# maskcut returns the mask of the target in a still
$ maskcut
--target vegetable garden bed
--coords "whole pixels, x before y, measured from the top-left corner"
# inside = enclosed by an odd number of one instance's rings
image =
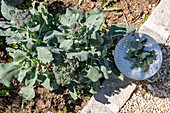
[[[6,1],[2,0],[1,3],[1,9],[3,17],[1,17],[1,36],[2,36],[0,45],[1,47],[1,62],[0,66],[1,74],[0,82],[4,84],[1,88],[1,93],[2,97],[0,102],[2,112],[6,111],[13,112],[11,111],[20,112],[31,111],[38,112],[40,111],[45,112],[50,111],[77,112],[83,107],[90,97],[93,94],[97,93],[103,80],[108,78],[108,72],[114,72],[119,76],[119,72],[116,68],[112,59],[114,46],[120,38],[126,34],[134,32],[134,28],[127,25],[134,25],[138,28],[145,20],[149,14],[150,10],[148,7],[145,11],[140,11],[142,8],[139,4],[143,4],[145,7],[152,3],[145,1],[141,2],[139,0],[136,8],[140,9],[137,13],[132,11],[137,1],[113,1],[109,2],[99,1],[92,1],[88,2],[84,0],[82,4],[77,5],[78,1],[69,1],[65,0],[61,1],[56,1],[51,0],[48,2],[43,1],[43,3],[27,1],[14,7],[7,3]],[[77,6],[81,9],[75,8],[68,8]],[[111,25],[114,24],[120,24],[120,23],[125,25]],[[155,5],[158,1],[154,1]],[[126,8],[123,7],[125,3]],[[142,19],[143,14],[145,17]],[[48,6],[49,12],[47,9]]]

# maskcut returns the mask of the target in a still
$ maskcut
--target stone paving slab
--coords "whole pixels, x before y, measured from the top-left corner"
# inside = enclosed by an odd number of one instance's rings
[[[82,113],[117,113],[123,105],[129,98],[136,87],[136,84],[132,83],[132,80],[127,78],[127,76],[122,82],[120,79],[112,77],[108,78],[110,79],[105,80],[100,91],[90,99],[87,106],[85,106],[81,112]]]
[[[161,0],[161,1],[158,5],[154,10],[145,23],[140,27],[139,32],[145,33],[147,34],[156,40],[158,44],[164,45],[170,36],[170,0]]]
[[[92,97],[86,106],[82,109],[81,113],[118,113],[120,109],[125,103],[129,98],[136,87],[136,84],[132,82],[133,81],[127,78],[126,77],[124,81],[119,80],[118,78],[110,77],[107,81],[106,79],[101,89],[97,94]],[[162,0],[149,17],[147,21],[140,27],[139,32],[145,33],[146,34],[150,36],[154,39],[156,40],[156,42],[160,44],[160,46],[164,45],[169,38],[170,36],[170,0]]]

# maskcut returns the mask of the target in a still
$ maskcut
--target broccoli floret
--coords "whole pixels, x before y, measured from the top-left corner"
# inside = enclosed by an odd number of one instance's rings
[[[57,64],[59,65],[54,65],[53,69],[53,73],[54,72],[57,83],[62,85],[63,87],[65,84],[69,84],[74,77],[76,69],[79,67],[79,62],[75,60],[64,59],[64,62],[62,63]]]
[[[13,16],[12,17],[12,22],[14,22],[16,26],[20,27],[21,28],[22,28],[30,23],[32,16],[29,11],[30,10],[17,10]]]
[[[71,29],[71,34],[73,35],[80,34],[82,31],[80,24],[77,22],[75,23],[74,23],[70,25]]]

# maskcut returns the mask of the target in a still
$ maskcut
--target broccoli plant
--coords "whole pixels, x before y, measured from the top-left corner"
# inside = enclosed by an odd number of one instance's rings
[[[34,88],[39,85],[41,85],[48,89],[52,90],[56,89],[60,85],[68,87],[70,94],[73,99],[77,100],[77,88],[81,88],[84,87],[94,94],[99,90],[100,86],[100,78],[108,78],[108,72],[112,72],[111,61],[106,58],[107,50],[112,46],[112,42],[117,38],[134,31],[134,27],[127,27],[120,25],[119,26],[113,25],[110,28],[109,32],[106,35],[99,30],[105,18],[104,12],[103,14],[100,9],[95,9],[91,11],[84,15],[84,11],[80,10],[76,8],[67,8],[66,13],[59,18],[59,16],[54,17],[50,14],[42,3],[39,4],[38,9],[35,9],[35,2],[32,3],[32,7],[27,10],[20,10],[13,6],[2,0],[1,3],[1,14],[5,17],[7,21],[0,21],[0,28],[3,28],[0,31],[0,36],[6,36],[6,41],[8,45],[17,44],[17,48],[11,48],[12,46],[8,47],[7,50],[9,54],[13,59],[13,63],[0,63],[0,82],[8,86],[10,85],[12,79],[15,78],[20,82],[25,84],[26,86],[21,88],[20,93],[28,100],[32,99],[35,95]]]
[[[105,57],[107,53],[108,48],[110,48],[112,44],[113,40],[125,34],[133,32],[135,29],[132,27],[127,27],[120,25],[121,26],[112,25],[108,33],[109,34],[103,34],[99,30],[105,18],[104,12],[103,14],[100,9],[95,9],[91,11],[84,15],[84,11],[80,10],[76,8],[67,8],[66,13],[61,15],[58,28],[60,30],[55,30],[47,32],[43,40],[43,42],[47,44],[50,51],[56,50],[59,53],[57,58],[53,62],[54,67],[53,68],[54,73],[58,84],[64,85],[68,87],[71,95],[75,99],[77,98],[76,93],[76,88],[82,87],[86,87],[91,93],[95,94],[100,88],[100,79],[103,78],[108,79],[108,72],[112,72],[112,68],[110,66],[110,61]]]
[[[6,63],[8,64],[2,63],[0,65],[0,83],[7,85],[5,86],[9,86],[12,79],[15,78],[20,82],[25,84],[26,86],[22,88],[20,92],[22,93],[25,98],[29,100],[33,98],[35,94],[33,89],[38,85],[39,82],[43,86],[52,90],[58,87],[57,82],[54,80],[50,80],[52,77],[50,73],[46,64],[49,60],[42,62],[41,63],[41,59],[45,59],[45,57],[38,57],[38,53],[40,56],[42,53],[47,51],[46,55],[47,53],[48,55],[48,51],[39,49],[38,46],[46,45],[42,42],[42,40],[47,31],[54,29],[56,29],[56,24],[57,20],[53,18],[54,17],[50,14],[49,14],[47,10],[43,4],[38,5],[38,9],[39,10],[35,9],[35,2],[32,3],[33,8],[32,6],[29,10],[21,10],[2,0],[1,3],[1,11],[2,15],[6,18],[7,21],[0,21],[0,28],[2,28],[2,30],[0,30],[0,36],[6,36],[6,40],[7,44],[12,45],[16,45],[14,44],[20,45],[16,48],[10,48],[14,46],[10,46],[6,49],[9,53],[9,54],[13,59],[13,63]],[[50,56],[47,58],[50,59]]]

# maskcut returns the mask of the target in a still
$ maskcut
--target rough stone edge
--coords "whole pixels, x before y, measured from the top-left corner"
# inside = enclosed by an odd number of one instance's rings
[[[156,32],[145,26],[145,24],[144,24],[140,27],[139,31],[140,33],[144,33],[148,35],[154,39],[159,45],[161,47],[166,43],[167,39],[165,40],[161,35]]]
[[[157,6],[153,11],[151,15],[150,15],[145,23],[140,27],[139,32],[145,33],[151,36],[157,43],[161,44],[161,48],[163,46],[170,37],[170,29],[169,27],[167,28],[164,27],[166,26],[162,25],[168,23],[169,26],[170,22],[170,19],[169,21],[164,23],[165,22],[163,22],[160,20],[162,20],[162,18],[158,18],[158,17],[165,16],[165,15],[167,16],[163,18],[169,18],[168,17],[170,16],[170,13],[166,12],[167,13],[161,13],[165,11],[163,10],[168,10],[170,7],[170,5],[166,5],[165,7],[165,4],[170,4],[170,0],[161,0],[159,4]],[[161,21],[161,22],[163,23],[160,25],[158,25],[157,21],[160,21]],[[155,18],[157,19],[159,20],[155,20]]]
[[[106,87],[102,87],[98,93],[98,94],[92,96],[92,97],[86,106],[82,109],[81,113],[117,113],[119,112],[121,108],[129,98],[133,92],[136,88],[137,85],[131,81],[134,81],[126,77],[125,76],[125,80],[123,82],[116,77],[116,75],[112,74],[111,74],[109,78],[110,79],[105,80],[102,86],[108,86],[105,84],[110,84],[110,86],[113,82],[114,85],[112,86],[116,86],[111,90],[113,91],[117,90],[118,88],[119,92],[118,94],[114,94],[114,96],[109,96],[102,91],[105,91]],[[100,95],[104,95],[104,98],[107,98],[110,103],[111,101],[111,104],[104,104],[100,102],[97,99],[96,101],[97,97],[99,100]],[[122,101],[118,104],[115,102],[112,101]],[[127,96],[122,96],[127,92],[129,92],[129,93],[125,95]],[[109,81],[113,81],[113,79],[117,79],[116,81],[112,82]],[[111,93],[110,93],[111,95],[113,94]],[[122,88],[125,87],[127,88]],[[109,87],[108,89],[110,90]]]

